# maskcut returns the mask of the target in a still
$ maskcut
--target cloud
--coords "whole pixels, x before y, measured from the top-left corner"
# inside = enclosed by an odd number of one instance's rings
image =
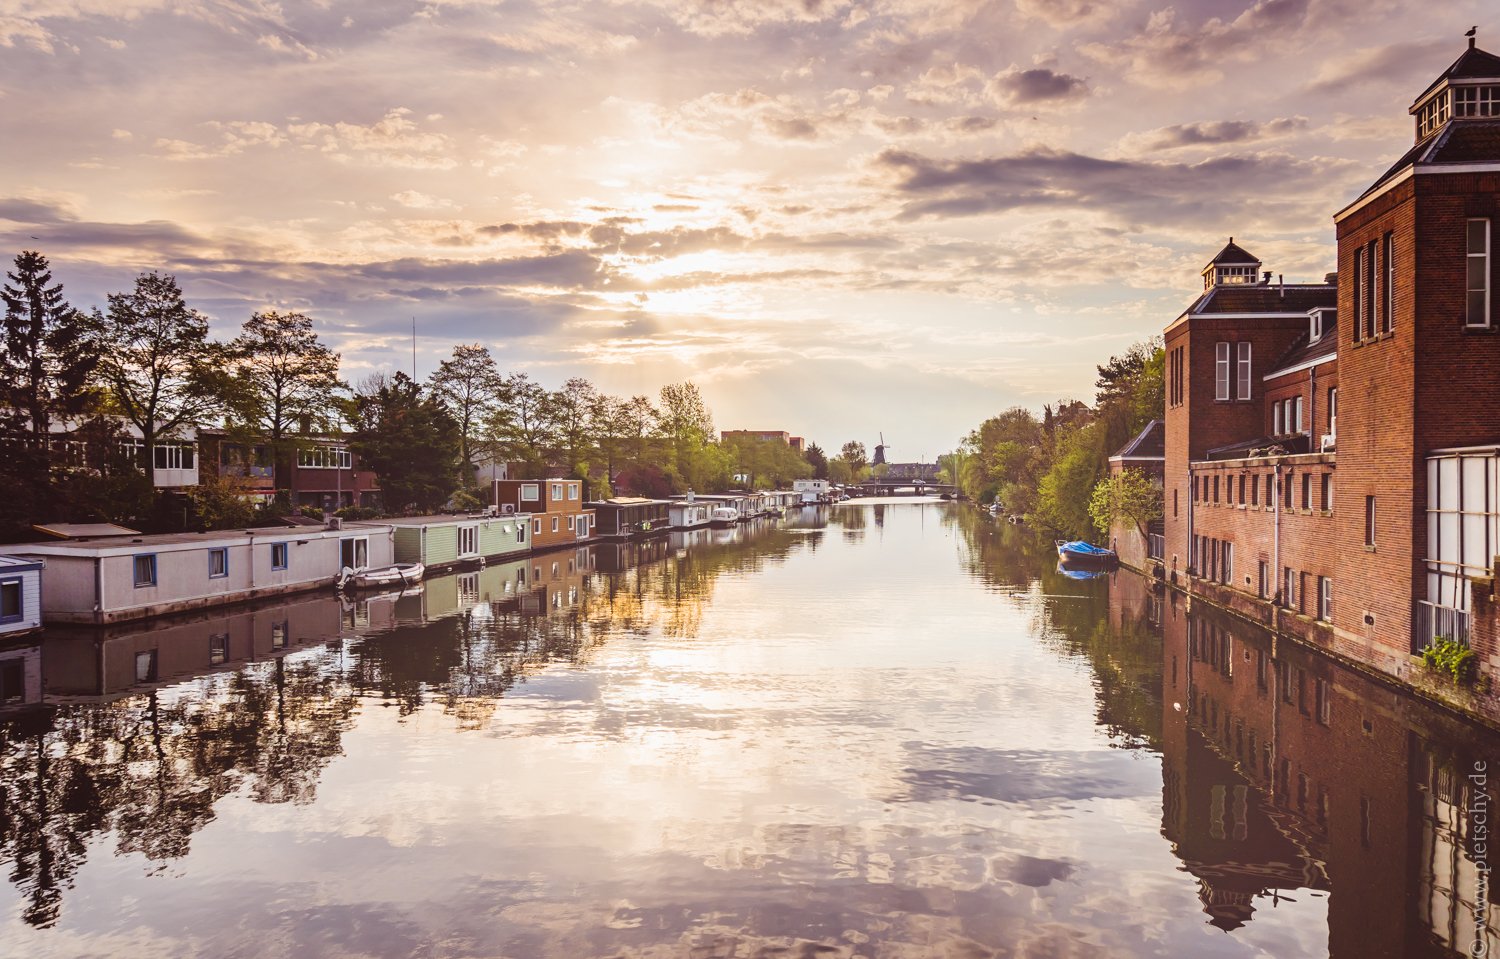
[[[1023,70],[1013,65],[1007,70],[994,76],[989,82],[988,89],[999,103],[1011,105],[1031,105],[1035,104],[1078,101],[1089,94],[1088,84],[1079,77],[1057,72],[1045,67],[1035,67]]]
[[[1430,64],[1441,60],[1452,48],[1451,42],[1435,40],[1417,40],[1357,49],[1351,52],[1333,55],[1322,60],[1316,74],[1306,87],[1308,93],[1327,95],[1372,83],[1406,82],[1413,78],[1437,74]]]
[[[1129,3],[1100,2],[1102,0],[1016,0],[1016,8],[1028,17],[1044,20],[1055,27],[1073,27],[1084,24],[1098,22],[1113,16],[1118,16],[1121,8]]]
[[[1208,121],[1174,125],[1128,135],[1120,141],[1122,148],[1133,153],[1145,153],[1189,147],[1255,142],[1292,135],[1307,130],[1310,124],[1307,117],[1298,116],[1264,121]]]

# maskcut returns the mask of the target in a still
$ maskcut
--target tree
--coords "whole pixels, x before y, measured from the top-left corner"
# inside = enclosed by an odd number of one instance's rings
[[[560,455],[566,461],[569,475],[586,480],[587,460],[591,453],[596,425],[594,418],[602,397],[592,384],[582,377],[569,378],[562,389],[549,395],[548,400]]]
[[[696,385],[689,381],[662,387],[656,420],[657,431],[667,445],[669,474],[674,474],[678,485],[702,491],[725,483],[732,465],[725,450],[712,442],[714,431],[712,415]]]
[[[432,512],[442,507],[457,488],[459,425],[443,403],[430,396],[424,396],[421,387],[400,371],[372,391],[358,396],[354,404],[355,435],[350,447],[379,478],[387,510]]]
[[[0,386],[5,404],[22,419],[27,430],[36,441],[47,437],[53,418],[69,419],[82,415],[93,400],[92,379],[99,362],[98,321],[71,306],[64,297],[62,283],[54,283],[47,258],[39,253],[25,250],[15,258],[15,268],[0,294],[4,302],[4,350],[0,354]]]
[[[545,471],[546,453],[552,444],[554,435],[548,392],[525,373],[517,373],[506,377],[500,403],[490,412],[484,424],[485,442],[496,457],[524,461],[526,471],[535,475]]]
[[[818,444],[810,443],[803,456],[813,469],[812,477],[816,479],[828,479],[828,460],[826,454]]]
[[[1107,534],[1115,522],[1132,523],[1143,538],[1147,537],[1149,524],[1163,518],[1163,491],[1161,486],[1142,471],[1135,469],[1125,469],[1120,473],[1109,477],[1095,485],[1089,501],[1088,511],[1095,527],[1102,533]]]
[[[187,306],[174,277],[152,272],[140,274],[131,293],[110,294],[99,372],[110,389],[115,407],[140,431],[147,457],[146,468],[149,476],[156,442],[218,411],[225,386],[215,364],[221,353],[208,339],[207,318]]]
[[[851,441],[844,444],[839,457],[848,467],[850,479],[845,482],[857,482],[862,479],[865,468],[868,461],[866,449],[863,443],[858,441]]]
[[[465,486],[473,484],[474,453],[483,440],[485,424],[492,410],[504,395],[506,384],[487,348],[479,344],[455,346],[451,359],[442,362],[429,380],[429,387],[434,395],[445,404],[458,422],[460,433],[460,459],[464,467],[462,479]]]
[[[255,312],[243,325],[241,334],[229,344],[228,353],[231,364],[231,419],[268,439],[278,491],[290,488],[291,456],[297,446],[292,435],[313,425],[326,430],[334,419],[339,394],[347,387],[338,377],[340,356],[319,342],[309,317],[297,312]]]
[[[636,464],[643,464],[647,456],[647,444],[656,427],[658,412],[647,396],[637,395],[624,402],[621,409],[622,425],[630,441],[631,457]]]

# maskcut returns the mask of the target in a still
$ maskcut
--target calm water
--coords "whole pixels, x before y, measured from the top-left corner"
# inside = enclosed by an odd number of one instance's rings
[[[1439,956],[1467,954],[1478,930],[1486,946],[1500,947],[1471,849],[1486,801],[1468,778],[1474,763],[1500,756],[1495,740],[1304,651],[1158,595],[1128,573],[1081,582],[1058,574],[1048,545],[960,506],[904,500],[810,511],[777,524],[551,554],[428,581],[422,594],[343,605],[329,596],[144,630],[49,635],[45,647],[0,652],[9,697],[23,674],[33,685],[0,714],[0,953],[9,956],[752,957]]]

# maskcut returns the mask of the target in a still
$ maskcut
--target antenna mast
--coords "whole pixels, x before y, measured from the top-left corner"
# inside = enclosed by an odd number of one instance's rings
[[[415,317],[413,315],[412,320],[412,379],[415,384],[417,377],[417,345]]]

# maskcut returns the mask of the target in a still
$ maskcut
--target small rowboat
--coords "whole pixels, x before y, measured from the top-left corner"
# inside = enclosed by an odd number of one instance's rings
[[[346,567],[340,573],[339,586],[345,588],[350,587],[360,589],[412,585],[421,581],[425,572],[425,565],[418,563],[406,563],[374,568],[353,569]]]
[[[1112,565],[1118,561],[1114,551],[1082,541],[1067,541],[1057,540],[1056,545],[1060,562],[1076,566],[1092,566],[1096,567]]]

